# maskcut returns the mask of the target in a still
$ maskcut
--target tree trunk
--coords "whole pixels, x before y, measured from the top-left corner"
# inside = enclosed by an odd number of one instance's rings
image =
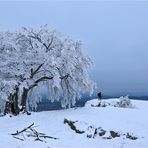
[[[19,90],[17,87],[16,90],[14,94],[10,94],[9,98],[7,99],[10,101],[7,101],[5,107],[4,114],[8,114],[9,113],[14,115],[18,115],[19,114],[18,99],[18,94]]]
[[[4,113],[4,115],[11,113],[13,112],[11,110],[13,109],[10,107],[12,107],[11,103],[12,105],[12,94],[10,94],[10,96],[8,98],[9,101],[6,101]]]
[[[16,88],[16,91],[13,96],[13,100],[14,112],[15,115],[18,115],[19,113],[18,100],[18,94],[19,90],[20,89]]]
[[[22,99],[21,97],[22,101],[21,99],[21,105],[22,107],[20,111],[24,112],[25,114],[25,111],[28,115],[31,113],[27,112],[26,108],[28,93],[29,91],[38,85],[38,83],[42,82],[43,81],[53,79],[53,77],[49,77],[45,76],[43,77],[42,77],[36,80],[35,83],[28,88],[26,89],[27,88],[23,88]]]
[[[23,90],[22,96],[21,105],[22,107],[20,111],[25,112],[26,112],[26,110],[27,98],[29,90],[25,88]]]

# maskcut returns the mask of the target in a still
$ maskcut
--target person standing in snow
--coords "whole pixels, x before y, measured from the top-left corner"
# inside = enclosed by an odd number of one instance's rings
[[[98,96],[98,100],[101,101],[102,97],[102,93],[100,92],[96,95]]]
[[[102,93],[100,92],[97,94],[99,103],[98,102],[98,107],[102,106],[101,105]]]

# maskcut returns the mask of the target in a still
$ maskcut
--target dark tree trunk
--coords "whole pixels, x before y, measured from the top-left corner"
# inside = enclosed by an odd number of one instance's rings
[[[14,94],[10,94],[9,98],[7,99],[10,101],[7,101],[5,107],[4,114],[8,114],[9,113],[14,115],[18,115],[19,114],[18,99],[18,94],[19,90],[17,87]]]
[[[15,115],[18,115],[19,113],[18,100],[18,94],[19,90],[20,89],[16,88],[16,91],[13,96],[13,100],[14,112]]]
[[[27,98],[29,90],[25,88],[23,90],[21,104],[22,108],[21,109],[22,112],[26,112],[26,110]]]
[[[12,105],[12,94],[10,94],[10,96],[8,98],[9,102],[8,100],[5,105],[4,115],[11,113],[13,112],[11,110],[13,109],[10,107],[12,107],[11,103]]]
[[[26,108],[27,100],[27,99],[29,91],[38,85],[39,82],[40,84],[40,82],[48,80],[53,79],[53,77],[49,77],[45,76],[43,77],[42,77],[35,81],[35,83],[28,88],[26,89],[27,88],[23,88],[22,98],[20,99],[22,99],[21,102],[21,106],[22,106],[20,111],[24,112],[25,114],[25,111],[28,115],[31,113],[27,112]]]

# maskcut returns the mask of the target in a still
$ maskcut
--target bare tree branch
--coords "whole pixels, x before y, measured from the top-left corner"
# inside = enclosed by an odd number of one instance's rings
[[[16,135],[20,135],[18,134],[22,133],[33,126],[34,124],[33,122],[32,124],[20,131],[15,132],[17,133],[10,134],[14,136]]]

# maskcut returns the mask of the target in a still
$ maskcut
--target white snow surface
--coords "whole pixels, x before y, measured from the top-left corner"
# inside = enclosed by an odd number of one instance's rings
[[[148,148],[148,120],[147,116],[148,108],[148,101],[141,101],[133,100],[131,101],[135,108],[120,108],[111,106],[103,107],[91,107],[91,104],[96,105],[98,102],[97,98],[86,103],[85,107],[60,110],[53,111],[33,112],[30,116],[28,115],[21,114],[15,117],[14,116],[10,118],[8,115],[0,118],[0,148]],[[87,138],[86,133],[82,134],[78,134],[74,131],[70,129],[70,127],[66,124],[64,124],[64,118],[68,119],[72,121],[79,121],[75,124],[79,130],[87,130],[88,126],[91,125],[95,127],[101,127],[108,131],[112,130],[117,131],[124,133],[131,132],[139,138],[136,140],[132,140],[121,137],[110,139],[103,139],[99,135],[94,138]],[[27,136],[25,141],[21,141],[12,137],[10,134],[23,129],[33,123],[37,125],[36,130],[45,134],[51,136],[59,138],[58,140],[50,139],[45,139],[46,142],[34,141],[34,139],[30,137],[29,139]],[[117,101],[117,99],[108,99],[104,101],[111,103]]]

